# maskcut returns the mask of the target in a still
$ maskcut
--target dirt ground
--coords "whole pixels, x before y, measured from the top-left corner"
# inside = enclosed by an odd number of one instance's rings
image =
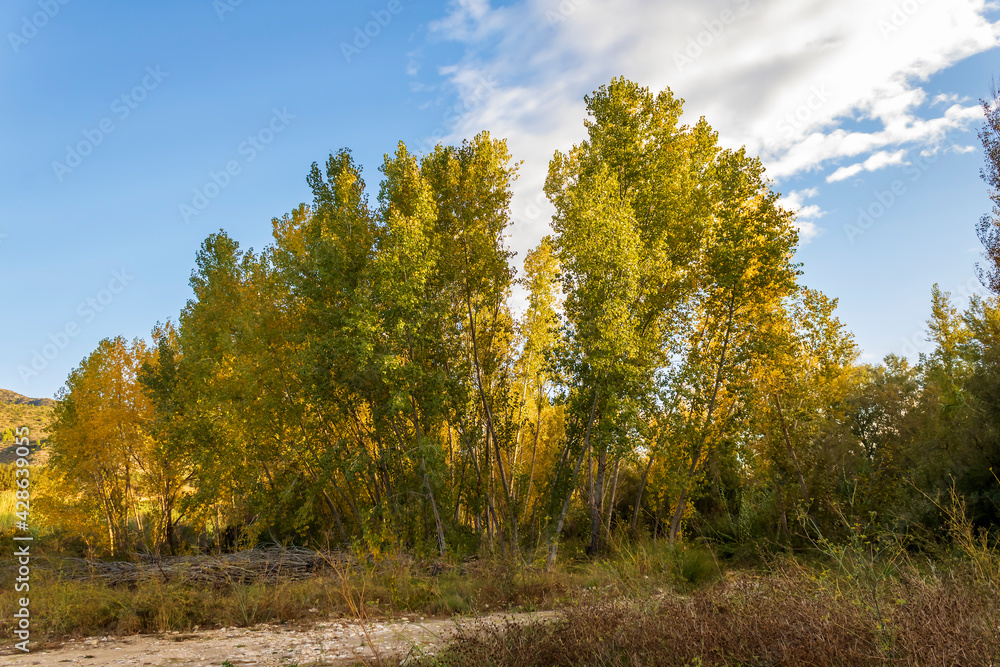
[[[489,616],[478,619],[424,619],[420,617],[367,623],[365,629],[356,621],[341,619],[320,621],[310,626],[264,625],[251,628],[228,628],[162,635],[141,635],[118,638],[108,637],[66,641],[60,646],[24,654],[12,654],[6,649],[0,659],[0,666],[21,666],[34,665],[52,667],[75,664],[91,665],[220,666],[226,661],[231,665],[299,666],[316,665],[341,665],[373,657],[372,643],[381,656],[432,653],[446,641],[459,624],[470,624],[478,620],[500,623],[510,618],[520,621],[551,616],[556,612],[540,612]]]

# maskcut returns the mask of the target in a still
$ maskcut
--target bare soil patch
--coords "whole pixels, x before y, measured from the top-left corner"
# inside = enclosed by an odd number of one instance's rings
[[[292,665],[346,665],[375,658],[369,639],[383,658],[433,653],[452,637],[458,628],[484,622],[502,624],[509,620],[520,623],[552,616],[557,612],[540,612],[485,616],[478,618],[429,619],[416,616],[388,621],[368,622],[365,629],[357,620],[329,619],[309,625],[270,624],[249,628],[225,628],[194,632],[69,640],[60,645],[26,654],[0,656],[0,666],[21,666],[62,667],[66,665],[219,666],[228,660],[231,665],[287,666]]]

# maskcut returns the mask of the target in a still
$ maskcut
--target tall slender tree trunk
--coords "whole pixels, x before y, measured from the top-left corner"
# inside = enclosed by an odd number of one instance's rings
[[[604,520],[605,536],[609,541],[611,537],[611,522],[614,509],[617,491],[620,467],[621,458],[617,457],[615,461],[614,470],[611,486],[610,498],[606,505]]]
[[[669,497],[665,497],[659,505],[655,519],[653,529],[653,539],[655,540],[659,534],[659,530],[664,512],[669,505]]]
[[[513,549],[516,551],[518,539],[517,534],[517,511],[513,504],[510,488],[504,468],[502,458],[499,441],[497,437],[492,413],[485,392],[479,359],[477,333],[469,286],[466,281],[466,300],[470,326],[474,366],[476,376],[478,391],[483,406],[487,429],[487,439],[492,440],[498,469],[512,526]]]
[[[109,535],[109,546],[112,556],[117,555],[118,544],[117,535],[117,522],[114,516],[111,500],[111,495],[104,483],[103,474],[98,473],[94,473],[95,482],[101,499],[101,503],[107,526]]]
[[[534,431],[531,460],[528,478],[528,483],[525,498],[525,502],[523,515],[527,515],[535,467],[538,440],[541,426],[541,399],[537,403],[537,410],[536,423]]]
[[[438,543],[439,555],[444,556],[446,549],[445,537],[442,522],[433,491],[429,479],[422,447],[423,434],[420,422],[419,414],[415,400],[411,396],[410,400],[413,413],[413,422],[417,438],[417,451],[420,452],[420,461],[424,484],[427,491],[435,522]]]
[[[342,541],[346,546],[350,541],[341,519],[340,514],[331,498],[325,489],[322,490],[322,495],[328,508],[331,512],[335,524],[341,537]]]
[[[456,465],[454,459],[454,449],[452,431],[453,430],[450,423],[446,425],[448,436],[448,460],[450,483],[454,488],[455,482],[455,469]]]
[[[778,495],[779,517],[776,530],[778,539],[780,541],[783,529],[787,537],[790,537],[790,533],[788,529],[787,518],[787,513],[784,505],[783,486],[780,481],[776,479],[775,482]]]
[[[649,473],[654,461],[655,454],[650,451],[649,460],[642,476],[634,507],[630,530],[634,537],[635,533],[636,535],[638,519],[641,507],[642,499],[647,482]]]
[[[445,534],[444,536],[443,526],[434,495],[433,491],[430,484],[426,468],[425,460],[422,456],[420,460],[423,474],[423,481],[429,497],[436,527],[439,555],[443,557],[446,551]]]
[[[528,379],[526,375],[523,385],[522,395],[518,409],[517,422],[518,426],[514,443],[514,451],[511,463],[512,502],[516,505],[520,504],[517,502],[518,493],[517,474],[519,466],[520,447],[523,430],[523,419],[524,405],[527,397]],[[531,353],[529,353],[527,364],[530,365]]]
[[[692,460],[685,483],[680,492],[671,524],[669,540],[672,544],[676,541],[686,505],[689,488],[694,476],[697,471],[702,449],[706,441],[708,432],[714,411],[722,377],[728,346],[730,339],[735,309],[735,291],[730,294],[730,301],[725,332],[712,393],[709,403],[705,420],[700,434],[698,443],[694,450]]]
[[[606,473],[607,445],[601,447],[597,459],[597,472],[592,491],[590,502],[591,530],[591,538],[589,550],[593,556],[599,552],[602,542],[603,531],[602,526],[602,518],[604,506],[604,486]]]
[[[561,510],[555,529],[550,539],[547,562],[548,571],[552,571],[556,561],[558,541],[573,494],[578,473],[584,457],[590,449],[590,438],[595,416],[598,397],[598,393],[596,390],[591,409],[583,446],[576,462],[570,482],[569,489]]]
[[[785,441],[789,455],[795,468],[803,497],[808,504],[810,499],[808,491],[800,465],[791,442],[788,428],[785,420],[781,403],[778,394],[775,392],[773,396],[778,413]]]

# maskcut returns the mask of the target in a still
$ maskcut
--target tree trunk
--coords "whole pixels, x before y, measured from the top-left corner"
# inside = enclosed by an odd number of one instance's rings
[[[653,464],[655,455],[650,451],[649,460],[643,474],[637,495],[630,528],[632,534],[635,535],[637,530],[637,523],[641,507],[641,503],[645,488],[647,483],[648,475]]]
[[[326,490],[324,488],[321,492],[325,502],[330,510],[339,533],[344,544],[347,545],[350,541],[342,523],[342,522],[339,512]]]
[[[591,529],[591,539],[589,549],[591,555],[596,555],[601,547],[603,533],[601,520],[604,507],[604,485],[606,473],[606,464],[607,456],[606,445],[599,452],[597,464],[597,474],[590,501]]]
[[[413,422],[417,438],[417,451],[420,452],[420,462],[423,475],[423,481],[426,488],[431,505],[435,521],[439,554],[442,558],[445,555],[446,547],[443,525],[440,516],[435,498],[430,484],[425,462],[425,458],[422,452],[422,440],[423,438],[417,406],[415,400],[411,397],[411,407],[413,411]]]
[[[426,470],[425,459],[421,456],[421,466],[423,474],[423,480],[429,497],[436,526],[439,555],[443,557],[446,551],[446,546],[443,526],[432,489],[430,484],[428,475]]]
[[[735,294],[733,291],[730,298],[730,303],[725,332],[712,393],[709,403],[705,421],[692,460],[685,483],[678,498],[678,502],[673,516],[669,538],[670,543],[675,542],[680,529],[680,525],[686,504],[688,490],[692,480],[698,468],[698,463],[707,435],[715,407],[718,391],[720,387],[727,350],[732,329],[733,318],[735,310]]]
[[[527,490],[525,496],[525,502],[523,515],[527,515],[528,511],[528,507],[535,468],[538,441],[541,425],[540,419],[542,410],[541,408],[542,404],[540,399],[537,403],[537,410],[536,423],[534,431],[532,450],[531,462],[529,470]]]
[[[590,438],[596,410],[598,395],[596,391],[593,401],[583,446],[574,468],[573,474],[570,481],[569,490],[561,511],[555,530],[550,539],[547,563],[547,570],[551,572],[555,564],[557,553],[558,541],[575,487],[576,479],[584,457],[590,448]]]
[[[469,318],[471,339],[473,348],[473,359],[479,395],[483,406],[487,429],[487,438],[492,437],[498,469],[512,526],[513,549],[516,551],[518,539],[517,534],[517,511],[512,502],[511,492],[503,465],[499,441],[497,437],[491,409],[484,390],[481,367],[479,360],[477,333],[470,289],[466,280],[466,295],[467,309]]]
[[[660,503],[654,522],[653,535],[654,540],[657,538],[664,511],[669,505],[669,498],[665,497],[662,503]]]
[[[604,522],[606,539],[610,540],[611,536],[611,522],[615,504],[619,476],[621,457],[615,459],[614,471],[612,479],[610,498],[606,508]]]
[[[774,392],[773,396],[777,409],[784,437],[788,452],[795,468],[803,497],[808,504],[810,500],[808,491],[801,468],[791,442],[789,433],[778,394]]]
[[[520,446],[523,429],[523,419],[524,405],[527,396],[528,380],[526,375],[523,385],[522,395],[518,409],[517,422],[518,426],[514,443],[514,451],[511,463],[511,489],[512,501],[516,507],[519,504],[517,500],[517,493],[518,489],[517,476],[519,465]],[[529,352],[527,363],[530,366],[531,355]]]

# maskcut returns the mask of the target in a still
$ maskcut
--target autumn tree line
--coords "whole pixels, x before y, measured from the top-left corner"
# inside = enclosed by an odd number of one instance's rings
[[[111,555],[281,543],[358,546],[375,552],[400,549],[422,554],[517,553],[554,563],[561,543],[571,540],[597,555],[613,540],[644,536],[673,542],[699,536],[731,544],[793,544],[811,529],[832,536],[856,518],[894,530],[932,536],[944,521],[938,504],[952,489],[963,496],[976,523],[991,527],[1000,514],[1000,327],[997,299],[976,297],[962,313],[935,287],[929,329],[934,349],[914,364],[891,354],[880,365],[862,364],[852,335],[835,316],[836,300],[799,283],[794,215],[783,209],[759,159],[721,146],[705,119],[682,125],[682,99],[618,78],[587,97],[586,140],[551,159],[544,192],[555,208],[550,234],[528,253],[518,276],[509,250],[511,187],[517,171],[504,141],[484,134],[416,156],[402,143],[384,161],[374,203],[349,150],[341,150],[307,175],[314,201],[272,222],[274,242],[260,252],[245,251],[223,231],[204,240],[190,282],[194,294],[175,323],[156,325],[151,342],[105,339],[69,376],[55,411],[44,514],[95,551]],[[984,144],[998,165],[997,114],[988,105]],[[1000,228],[994,214],[979,225],[989,258]],[[527,294],[522,315],[511,310],[512,290]],[[996,202],[1000,176],[993,168],[984,173]],[[983,277],[997,291],[995,267]]]

